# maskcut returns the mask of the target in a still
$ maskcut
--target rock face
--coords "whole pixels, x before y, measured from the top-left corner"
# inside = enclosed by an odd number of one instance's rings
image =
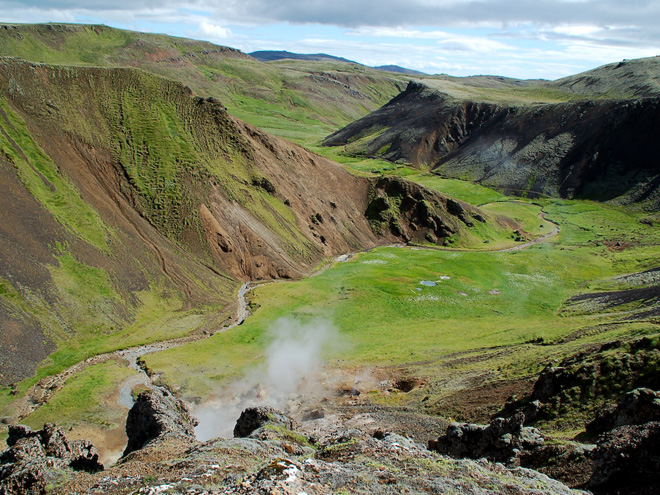
[[[523,427],[524,415],[519,413],[509,419],[499,418],[494,419],[490,425],[482,425],[462,423],[452,423],[447,429],[446,435],[429,442],[429,449],[454,457],[478,459],[485,457],[491,461],[517,463],[516,459],[520,451],[533,449],[542,445],[544,440],[538,430],[528,427]]]
[[[596,404],[604,404],[606,418],[594,420],[593,424],[587,427],[587,431],[595,436],[621,424],[633,424],[656,419],[657,397],[654,392],[643,392],[642,388],[660,389],[660,376],[658,364],[660,360],[660,346],[656,340],[645,337],[631,342],[614,341],[588,348],[573,355],[558,363],[549,364],[539,376],[529,396],[509,403],[497,414],[507,416],[519,411],[524,412],[528,424],[538,419],[557,419],[565,409],[591,415],[589,408]],[[614,402],[621,393],[640,389],[627,398],[622,398],[620,407]],[[584,427],[584,420],[576,419],[571,422],[576,429]],[[627,418],[639,416],[639,420],[634,423],[627,423]]]
[[[125,456],[150,444],[169,437],[178,437],[185,441],[196,441],[194,428],[198,423],[196,419],[191,416],[185,403],[163,388],[159,387],[154,387],[139,394],[127,417],[126,430],[128,442],[123,454]]]
[[[351,152],[427,167],[444,176],[459,178],[520,193],[535,193],[572,198],[576,196],[598,200],[641,201],[660,208],[660,183],[657,179],[658,166],[652,157],[658,154],[660,144],[654,139],[660,130],[660,99],[656,97],[625,100],[596,100],[561,103],[511,106],[459,100],[411,81],[407,89],[383,107],[327,137],[324,144],[332,146],[347,146]]]
[[[646,388],[638,388],[624,395],[619,401],[616,407],[612,408],[607,408],[603,411],[591,422],[586,425],[587,432],[594,434],[600,434],[611,430],[620,426],[631,425],[639,425],[653,421],[657,422],[660,421],[660,393]]]
[[[654,421],[641,425],[621,426],[601,436],[593,455],[594,469],[589,485],[595,488],[604,488],[611,490],[618,488],[625,488],[627,493],[657,493],[658,484],[658,478],[660,471],[660,422]]]
[[[7,441],[9,448],[0,454],[0,494],[5,495],[41,494],[46,493],[48,485],[58,480],[68,469],[73,470],[92,472],[102,471],[104,467],[99,461],[99,454],[90,442],[83,440],[72,441],[68,439],[62,429],[53,424],[45,424],[43,430],[35,431],[24,425],[9,425],[9,435]]]
[[[235,438],[242,438],[252,436],[259,430],[267,425],[275,427],[280,427],[289,430],[295,429],[296,425],[292,419],[280,411],[270,407],[260,406],[245,409],[241,414],[235,426],[233,433]]]
[[[455,493],[477,495],[507,494],[512,495],[578,495],[563,484],[533,470],[518,468],[512,469],[483,460],[451,459],[430,451],[403,436],[378,430],[375,417],[368,414],[349,416],[334,414],[298,425],[296,430],[289,429],[293,424],[284,413],[270,408],[250,408],[242,414],[237,428],[244,437],[228,439],[215,439],[178,451],[175,460],[164,462],[159,456],[154,460],[129,457],[126,462],[93,480],[82,480],[96,491],[110,494],[147,493],[327,494],[334,493],[386,494],[407,493]],[[264,440],[256,432],[267,430],[269,434]],[[319,428],[327,434],[316,435]],[[310,443],[308,439],[313,436],[317,439]]]
[[[596,489],[604,487],[608,489],[623,488],[640,493],[653,493],[657,488],[658,474],[660,470],[660,403],[660,393],[646,388],[640,388],[627,393],[620,399],[615,407],[606,408],[591,422],[587,426],[587,431],[593,434],[602,433],[598,439],[597,446],[593,454],[593,472],[589,485]]]
[[[452,199],[437,192],[426,189],[414,183],[395,177],[384,177],[372,182],[370,197],[365,214],[375,232],[381,235],[389,234],[404,242],[430,242],[436,244],[444,244],[450,236],[460,233],[462,229],[474,227],[475,222],[486,222],[481,211],[469,204]]]

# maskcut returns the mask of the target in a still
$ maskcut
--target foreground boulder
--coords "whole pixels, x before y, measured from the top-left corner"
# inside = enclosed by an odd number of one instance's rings
[[[125,456],[144,447],[148,444],[171,437],[178,437],[183,440],[196,441],[194,428],[199,422],[191,416],[185,403],[174,396],[168,391],[161,387],[155,387],[140,393],[128,414],[126,425],[126,433],[128,437],[128,442],[123,454]]]
[[[490,425],[482,425],[463,423],[454,423],[450,424],[445,435],[440,437],[435,441],[429,441],[428,449],[457,458],[469,458],[476,459],[485,458],[492,461],[517,464],[516,459],[521,450],[530,450],[542,445],[544,440],[538,430],[528,427],[523,427],[525,417],[521,412],[510,418],[495,418]]]
[[[264,406],[251,407],[244,410],[237,421],[233,432],[235,438],[242,438],[250,436],[255,436],[254,433],[268,425],[273,429],[281,428],[288,430],[295,430],[296,424],[292,419],[282,412],[273,408]]]
[[[98,452],[92,444],[85,440],[69,440],[62,429],[53,424],[47,423],[42,430],[34,431],[23,425],[10,425],[7,441],[9,448],[0,454],[0,495],[38,494],[46,493],[49,486],[64,476],[68,470],[94,472],[101,471],[105,468],[99,461]]]

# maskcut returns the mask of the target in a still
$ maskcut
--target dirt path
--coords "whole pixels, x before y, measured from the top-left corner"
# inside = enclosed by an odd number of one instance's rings
[[[48,402],[55,393],[62,388],[68,379],[93,365],[100,364],[109,360],[121,358],[126,360],[130,368],[136,370],[139,374],[128,379],[122,386],[119,396],[119,403],[130,408],[132,404],[131,389],[138,384],[150,385],[150,379],[137,363],[138,359],[143,355],[176,347],[192,342],[205,339],[217,333],[224,332],[242,324],[250,314],[247,297],[248,292],[257,287],[266,284],[262,282],[246,282],[239,288],[237,296],[238,307],[232,323],[213,332],[182,337],[151,344],[138,346],[93,356],[78,363],[55,375],[45,377],[29,389],[18,408],[11,422],[20,421]]]

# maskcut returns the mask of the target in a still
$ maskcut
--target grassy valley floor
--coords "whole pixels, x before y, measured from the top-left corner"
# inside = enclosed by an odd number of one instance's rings
[[[506,214],[523,222],[534,236],[546,234],[553,225],[538,218],[540,212],[559,225],[559,233],[542,243],[517,251],[501,251],[519,243],[503,238],[470,250],[441,250],[418,247],[385,247],[357,254],[341,262],[335,262],[315,276],[300,281],[271,283],[257,288],[250,295],[253,314],[242,325],[212,337],[143,357],[146,365],[161,382],[197,406],[225,402],[249,391],[259,380],[246,380],[268,364],[275,337],[272,328],[299,327],[298,339],[314,339],[314,333],[337,328],[331,338],[321,342],[320,380],[309,394],[297,397],[298,408],[342,406],[353,388],[362,393],[351,399],[351,404],[461,420],[485,421],[513,395],[521,396],[529,392],[536,376],[549,363],[601,343],[658,334],[658,322],[655,318],[626,319],[634,307],[588,311],[572,311],[565,301],[577,294],[610,288],[618,275],[655,268],[660,257],[660,236],[644,212],[598,203],[552,199],[534,201],[515,200],[478,186],[421,175],[414,178],[467,201],[487,201],[481,208],[490,213]],[[65,384],[52,401],[25,420],[36,428],[46,420],[82,430],[116,452],[106,454],[109,460],[118,454],[125,408],[117,405],[117,390],[127,381],[126,369],[112,362],[94,366]],[[554,435],[565,438],[576,435],[590,408],[574,417],[570,413],[551,424]],[[304,356],[293,355],[279,365],[294,371]],[[441,432],[428,432],[429,438]]]

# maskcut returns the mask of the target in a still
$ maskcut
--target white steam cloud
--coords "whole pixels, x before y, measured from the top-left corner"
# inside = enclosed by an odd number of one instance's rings
[[[219,391],[218,399],[200,406],[193,413],[200,422],[196,430],[197,437],[202,441],[219,436],[232,438],[234,426],[242,410],[248,407],[260,405],[268,405],[291,413],[304,401],[303,397],[310,398],[325,393],[318,374],[323,363],[323,354],[340,346],[341,338],[339,332],[331,322],[321,319],[312,320],[306,323],[288,317],[276,320],[268,329],[268,333],[272,340],[265,351],[265,362],[251,371],[244,378]]]

